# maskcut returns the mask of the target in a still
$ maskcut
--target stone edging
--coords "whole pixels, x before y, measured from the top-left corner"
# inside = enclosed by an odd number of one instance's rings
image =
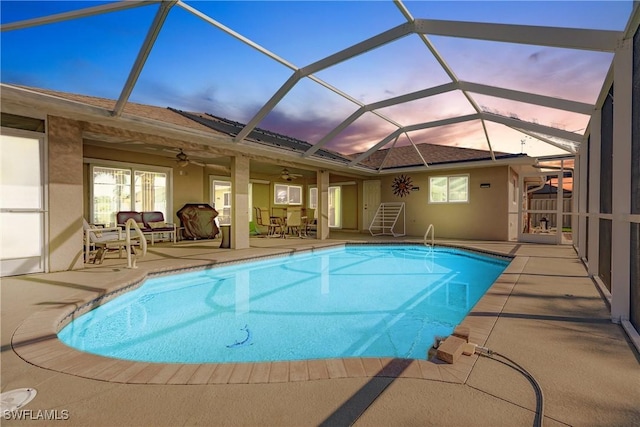
[[[65,345],[57,337],[57,332],[73,318],[119,295],[125,291],[134,289],[142,284],[146,278],[162,275],[177,271],[192,271],[242,262],[252,259],[265,259],[284,256],[280,253],[242,259],[220,263],[174,269],[170,271],[151,271],[141,278],[124,284],[115,290],[86,302],[70,310],[68,306],[39,312],[30,316],[17,328],[12,337],[12,348],[26,362],[46,369],[86,378],[119,383],[146,384],[203,384],[268,383],[340,378],[385,377],[415,378],[458,383],[465,383],[478,356],[462,357],[454,365],[415,359],[374,358],[349,358],[282,362],[244,363],[170,364],[137,362],[114,359],[81,352]],[[514,257],[512,262],[474,307],[461,324],[471,329],[471,340],[481,345],[485,343],[528,258],[524,257]],[[334,246],[297,250],[293,253],[327,249]],[[451,247],[485,253],[474,248],[446,245]],[[504,259],[510,257],[494,252],[486,252]],[[473,312],[482,312],[483,316],[473,316]]]

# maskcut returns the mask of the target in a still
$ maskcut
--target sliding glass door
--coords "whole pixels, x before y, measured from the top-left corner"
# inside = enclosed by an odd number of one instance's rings
[[[171,200],[171,175],[168,168],[154,168],[154,170],[147,166],[111,162],[111,165],[91,165],[91,197],[92,203],[90,208],[91,216],[89,222],[109,226],[116,226],[116,214],[120,211],[158,211],[163,213],[164,217],[170,221],[172,217]]]
[[[45,216],[46,211],[44,185],[44,135],[30,132],[3,129],[0,138],[0,197],[0,272],[2,276],[36,273],[45,271],[45,252],[44,248]]]
[[[221,225],[231,225],[231,212],[232,206],[231,181],[213,180],[211,189],[212,199],[212,205],[218,213],[218,219]]]

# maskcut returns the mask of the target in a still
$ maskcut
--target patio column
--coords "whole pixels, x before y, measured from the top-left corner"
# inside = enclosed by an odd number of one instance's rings
[[[244,249],[250,247],[249,232],[249,211],[248,213],[249,203],[248,191],[249,183],[249,158],[241,155],[231,157],[231,176],[233,201],[232,206],[231,249]]]
[[[328,195],[329,179],[329,172],[320,169],[317,173],[318,202],[317,207],[318,211],[317,220],[317,239],[324,240],[329,237],[329,214],[328,203],[329,199]]]
[[[613,218],[612,223],[611,308],[611,318],[616,323],[629,319],[630,293],[630,223],[631,193],[631,169],[632,107],[633,39],[626,39],[621,43],[616,51],[614,59],[614,102],[613,135],[612,211]]]
[[[48,241],[49,271],[65,271],[83,268],[82,242],[83,236],[82,218],[83,206],[83,145],[82,130],[78,121],[49,115],[48,120],[48,215],[49,221],[48,228]]]

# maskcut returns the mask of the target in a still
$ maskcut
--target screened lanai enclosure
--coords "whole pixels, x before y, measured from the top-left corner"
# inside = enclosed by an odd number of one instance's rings
[[[332,226],[367,230],[367,202],[375,207],[382,200],[363,196],[374,180],[390,188],[391,176],[410,176],[423,205],[406,203],[409,218],[419,217],[442,202],[457,207],[457,224],[471,221],[462,206],[501,189],[505,228],[495,235],[505,239],[573,245],[611,301],[612,319],[640,325],[640,112],[639,78],[638,3],[633,1],[501,2],[360,1],[356,2],[134,1],[115,2],[1,1],[2,143],[2,234],[13,237],[15,220],[28,222],[33,247],[5,248],[3,253],[45,272],[69,264],[69,255],[46,243],[61,221],[71,207],[83,204],[60,193],[74,164],[90,164],[111,149],[144,159],[124,171],[112,160],[95,165],[109,195],[90,211],[106,210],[93,218],[107,223],[115,210],[110,194],[119,187],[131,209],[163,209],[168,216],[189,200],[180,200],[180,178],[188,175],[185,164],[203,166],[197,177],[219,199],[221,219],[228,224],[253,218],[253,203],[278,204],[272,191],[298,194],[305,203],[315,195],[320,219],[331,216],[334,225],[319,223],[319,238],[325,238]],[[502,165],[500,186],[477,172]],[[88,200],[88,187],[99,189],[87,174],[74,179]],[[20,159],[41,159],[23,174],[11,167]],[[36,190],[25,194],[8,179],[10,172]],[[145,165],[145,155],[170,158],[170,166]],[[342,202],[322,198],[331,184],[342,190]],[[248,233],[232,235],[232,247],[248,246]],[[74,158],[63,145],[74,138],[80,141]],[[230,182],[253,185],[251,197]],[[465,184],[451,201],[451,181]],[[479,214],[484,208],[474,210],[475,222],[493,225]],[[396,201],[389,188],[382,201]],[[351,219],[336,211],[358,211]],[[266,185],[264,202],[255,194]],[[248,207],[240,217],[236,206]],[[241,174],[249,169],[260,177]]]
[[[349,156],[349,167],[358,168],[374,151],[424,143],[451,145],[495,151],[543,156],[573,155],[582,140],[610,67],[618,41],[630,15],[633,2],[499,2],[217,2],[199,1],[53,2],[3,2],[2,16],[3,82],[39,87],[118,100],[111,113],[121,115],[128,101],[210,113],[242,124],[233,140],[240,144],[257,126],[307,142],[304,158],[316,155],[321,148]],[[43,55],[24,55],[22,47],[35,41]],[[427,152],[420,161],[422,167],[431,163]],[[50,74],[45,81],[38,74]]]

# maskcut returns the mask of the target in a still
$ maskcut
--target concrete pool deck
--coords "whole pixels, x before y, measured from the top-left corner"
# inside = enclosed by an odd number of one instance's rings
[[[30,386],[38,391],[36,398],[24,408],[36,419],[38,410],[68,411],[69,419],[54,423],[62,425],[351,425],[533,425],[537,399],[532,386],[524,376],[496,360],[466,356],[454,365],[438,365],[424,361],[346,359],[342,361],[329,361],[256,366],[190,365],[151,366],[129,362],[105,362],[61,346],[53,333],[61,314],[67,313],[93,299],[145,276],[146,272],[191,268],[210,263],[284,253],[350,241],[371,240],[413,240],[400,238],[378,238],[352,233],[332,233],[332,239],[324,242],[311,239],[251,239],[251,248],[238,251],[219,249],[219,241],[182,242],[152,246],[137,270],[127,270],[125,259],[109,258],[105,263],[78,271],[2,278],[1,392]],[[640,360],[621,327],[610,322],[607,306],[571,246],[553,246],[504,242],[441,242],[515,256],[514,262],[465,320],[472,329],[472,339],[516,361],[535,377],[544,393],[546,425],[640,425]],[[30,422],[4,419],[2,425],[22,425]],[[54,421],[34,420],[37,426]]]

